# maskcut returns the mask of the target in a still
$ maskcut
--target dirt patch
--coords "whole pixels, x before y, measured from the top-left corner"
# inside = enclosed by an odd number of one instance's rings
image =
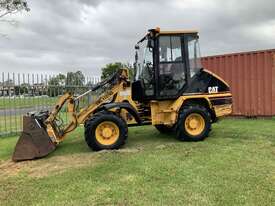
[[[97,153],[97,154],[112,153],[136,153],[141,151],[144,149],[141,147],[137,147],[139,148],[124,148],[116,150],[102,150],[98,152]]]
[[[177,144],[175,143],[167,143],[165,144],[157,145],[155,148],[159,150],[161,150],[175,147]]]
[[[36,160],[20,162],[16,163],[9,160],[0,162],[0,179],[2,179],[21,174],[26,174],[29,176],[38,178],[61,173],[71,168],[79,168],[84,167],[88,165],[90,166],[98,164],[101,156],[106,153],[136,153],[144,149],[141,148],[123,148],[125,149],[113,150],[105,150],[95,153],[94,152],[88,153],[75,154],[59,156],[55,156],[48,158]]]
[[[139,152],[143,150],[144,149],[140,147],[138,148],[127,148],[116,150],[116,152],[121,153],[135,153]]]
[[[121,177],[120,181],[127,183],[132,182],[134,182],[137,178],[137,176],[136,175],[128,174],[129,175],[125,175]]]
[[[68,169],[73,168],[78,168],[86,166],[96,165],[98,162],[99,156],[92,153],[85,153],[81,154],[77,154],[60,156],[55,156],[50,158],[30,161],[26,161],[17,163],[15,163],[10,160],[5,161],[0,163],[0,177],[1,179],[13,176],[16,176],[22,173],[28,175],[32,177],[44,177],[49,175],[61,173]]]

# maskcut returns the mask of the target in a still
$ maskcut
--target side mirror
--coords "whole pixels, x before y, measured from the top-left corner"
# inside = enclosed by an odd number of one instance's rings
[[[138,60],[138,52],[136,50],[135,57],[135,62],[139,61]]]
[[[138,44],[136,44],[135,47],[136,50],[139,50],[140,48]]]
[[[149,48],[154,48],[154,43],[153,39],[148,39],[147,46]]]

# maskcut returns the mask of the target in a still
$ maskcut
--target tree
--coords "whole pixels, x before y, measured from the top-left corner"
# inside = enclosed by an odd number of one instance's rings
[[[125,68],[127,68],[129,71],[130,80],[133,76],[133,70],[132,66],[128,63],[129,64],[124,64],[120,62],[114,62],[116,63],[111,63],[106,65],[106,66],[101,69],[102,73],[101,78],[104,79],[108,78],[110,76],[120,69]]]
[[[69,72],[67,73],[66,86],[83,86],[85,82],[85,77],[81,71],[76,71],[78,72]]]
[[[64,88],[66,79],[66,76],[65,75],[60,73],[56,76],[51,78],[50,79],[48,82],[48,96],[54,97],[55,96],[60,95],[58,94],[64,91],[60,88]]]
[[[64,86],[65,84],[66,77],[65,75],[60,73],[59,75],[58,73],[58,75],[51,78],[50,79],[48,82],[48,85],[57,86]]]
[[[84,74],[80,71],[76,71],[78,72],[69,72],[67,73],[66,84],[66,90],[76,94],[83,93],[83,89],[85,92],[85,88],[83,87],[85,83],[85,78]]]
[[[21,85],[18,85],[14,87],[15,91],[15,95],[17,95],[28,94],[29,90],[29,88],[31,88],[30,84],[26,83],[22,83]]]
[[[23,10],[28,11],[30,10],[26,1],[27,0],[0,0],[0,18],[1,18],[9,14],[13,14]]]
[[[73,93],[76,93],[78,88],[78,90],[84,89],[83,87],[85,83],[85,78],[84,74],[80,71],[76,71],[78,72],[69,72],[65,75],[60,73],[60,74],[56,76],[51,78],[48,83],[48,87],[49,87],[48,91],[48,95],[51,96],[56,96],[60,94],[63,94],[64,90],[69,91]]]
[[[3,23],[7,23],[13,26],[14,26],[18,23],[16,20],[12,20],[4,19],[2,18],[6,16],[9,14],[13,14],[18,12],[21,11],[25,10],[26,11],[30,11],[30,10],[26,1],[27,0],[0,0],[0,21]],[[2,33],[0,33],[0,36],[5,37],[7,37],[7,35]]]

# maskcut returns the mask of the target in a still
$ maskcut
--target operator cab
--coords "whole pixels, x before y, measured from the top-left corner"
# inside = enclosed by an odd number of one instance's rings
[[[149,31],[135,46],[136,51],[135,60],[135,77],[132,87],[132,99],[138,101],[168,99],[175,99],[177,98],[187,91],[188,87],[192,81],[192,79],[202,68],[200,61],[199,37],[197,31],[162,31],[158,28]]]

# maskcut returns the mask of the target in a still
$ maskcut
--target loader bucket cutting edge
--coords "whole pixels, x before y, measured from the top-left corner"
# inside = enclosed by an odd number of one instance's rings
[[[50,153],[55,150],[56,146],[52,141],[48,134],[44,128],[40,126],[39,122],[33,117],[31,116],[24,116],[23,119],[23,131],[20,136],[15,148],[12,158],[12,160],[16,162],[20,161],[29,160],[45,157],[46,156]]]

